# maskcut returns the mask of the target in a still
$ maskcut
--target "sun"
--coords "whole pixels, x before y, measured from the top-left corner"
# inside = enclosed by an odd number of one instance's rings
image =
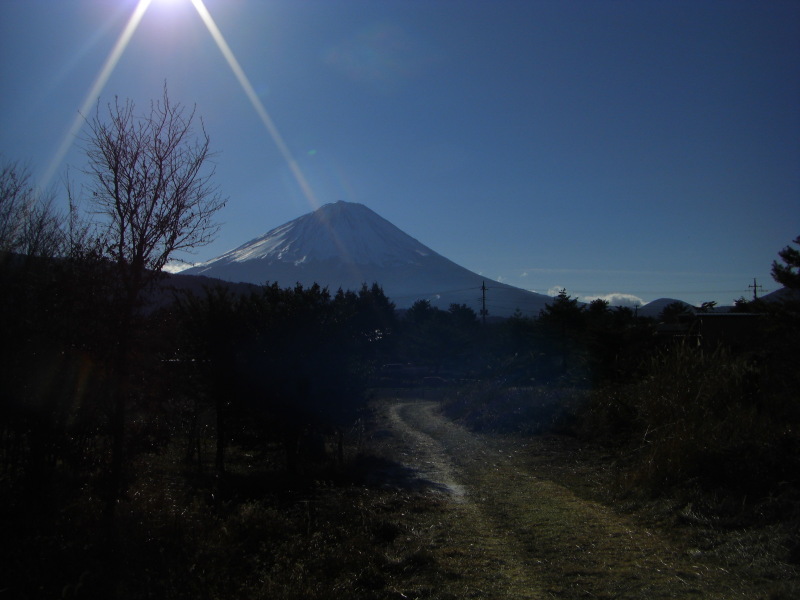
[[[156,13],[161,18],[183,17],[183,13],[188,13],[188,11],[192,11],[192,0],[146,0],[151,4],[150,8],[151,12]]]
[[[311,208],[315,210],[319,208],[319,204],[310,185],[279,130],[255,91],[243,69],[205,5],[204,0],[139,0],[128,22],[102,67],[88,93],[74,121],[46,172],[42,187],[47,186],[75,138],[91,105],[96,102],[105,85],[145,14],[152,5],[171,10],[181,5],[194,7],[232,71],[268,133],[279,150]]]

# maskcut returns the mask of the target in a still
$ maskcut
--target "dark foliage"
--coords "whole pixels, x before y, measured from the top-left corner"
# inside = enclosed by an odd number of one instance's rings
[[[796,290],[800,289],[800,250],[791,246],[787,246],[778,253],[782,262],[774,261],[772,267],[772,274],[774,279],[779,283],[790,289]],[[800,245],[800,235],[792,241],[796,245]]]
[[[289,467],[295,470],[299,442],[304,435],[318,436],[343,427],[355,420],[362,405],[367,374],[375,369],[374,361],[380,359],[393,334],[394,308],[378,286],[364,287],[357,293],[340,291],[333,297],[320,286],[285,288],[272,283],[247,296],[235,296],[223,287],[207,289],[203,298],[190,296],[181,302],[183,343],[178,359],[195,371],[192,379],[202,386],[192,394],[209,399],[215,411],[217,438],[216,462],[218,471],[224,471],[224,446],[234,435],[234,427],[252,443],[280,441],[285,445]]]
[[[639,319],[628,309],[611,309],[599,301],[582,308],[563,291],[536,320],[516,315],[491,331],[482,380],[449,391],[445,404],[448,414],[474,429],[528,435],[547,432],[574,435],[589,444],[601,444],[617,456],[618,479],[621,493],[682,497],[732,523],[800,519],[800,409],[797,404],[800,320],[796,303],[740,302],[737,310],[749,314],[716,318],[710,305],[696,315],[680,303],[666,308],[659,322]]]
[[[0,508],[5,516],[0,527],[0,561],[15,568],[1,583],[13,598],[67,595],[128,598],[118,585],[147,594],[174,594],[177,580],[169,569],[192,567],[179,560],[154,561],[149,546],[174,554],[179,543],[211,543],[203,535],[219,535],[220,500],[237,505],[248,497],[247,489],[271,483],[270,493],[291,495],[325,472],[325,478],[336,476],[335,465],[342,465],[346,435],[357,440],[356,422],[364,405],[364,386],[394,335],[394,308],[378,286],[331,295],[320,287],[283,289],[271,284],[248,296],[236,296],[222,288],[209,289],[202,298],[183,298],[179,304],[137,314],[129,343],[125,403],[123,494],[108,475],[115,448],[109,425],[121,374],[117,367],[118,321],[113,266],[90,251],[71,259],[38,259],[3,254],[0,268],[0,379],[3,388],[0,397]],[[241,474],[242,456],[256,454],[269,472],[257,481]],[[116,499],[112,545],[103,513],[110,497]],[[165,517],[184,502],[194,503],[190,520]],[[139,534],[140,525],[161,538],[156,542]],[[213,560],[218,561],[228,542],[219,541]],[[223,477],[209,478],[211,461]],[[214,582],[217,590],[225,589],[227,578]],[[178,487],[186,497],[168,496]],[[206,559],[199,555],[194,559],[199,569]]]
[[[320,486],[329,486],[325,499],[358,496],[347,475],[346,447],[356,456],[368,387],[382,384],[423,386],[408,393],[442,398],[449,414],[476,430],[518,435],[567,434],[608,448],[616,457],[623,492],[683,496],[733,526],[755,520],[800,522],[800,409],[797,404],[800,322],[797,304],[740,303],[743,312],[760,314],[746,343],[711,344],[700,336],[665,336],[655,323],[598,300],[583,308],[564,291],[536,318],[518,316],[483,326],[472,309],[457,304],[442,312],[422,300],[400,318],[379,285],[332,294],[319,286],[282,288],[274,283],[240,295],[221,285],[147,312],[142,304],[124,314],[130,337],[120,341],[118,270],[90,246],[62,259],[0,254],[0,476],[0,562],[13,566],[1,584],[11,597],[228,597],[232,594],[278,597],[328,597],[338,589],[366,598],[389,577],[380,544],[392,544],[398,532],[392,524],[360,515],[356,504],[336,518],[338,507],[319,498]],[[120,388],[124,389],[124,435],[115,440],[111,423]],[[115,442],[124,444],[125,467],[120,481],[109,480]],[[99,516],[111,500],[115,503],[113,545]],[[663,320],[701,319],[675,307]],[[385,365],[395,365],[394,376],[386,377]]]

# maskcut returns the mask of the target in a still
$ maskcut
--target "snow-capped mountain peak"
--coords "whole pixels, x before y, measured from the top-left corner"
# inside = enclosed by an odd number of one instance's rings
[[[272,230],[215,259],[202,264],[200,268],[221,264],[260,260],[269,263],[287,263],[297,265],[336,259],[352,264],[386,266],[417,262],[420,257],[429,256],[434,252],[362,204],[340,201],[324,206]]]
[[[398,308],[410,307],[416,300],[428,300],[434,307],[446,309],[452,304],[466,304],[477,312],[482,310],[482,288],[489,282],[486,306],[492,316],[509,316],[518,308],[527,314],[537,314],[551,298],[489,280],[457,264],[435,252],[362,204],[340,201],[322,207],[274,229],[216,258],[183,271],[187,275],[201,275],[231,282],[243,282],[255,284],[277,283],[284,287],[300,284],[308,286],[315,283],[332,290],[358,290],[365,284],[378,283]]]

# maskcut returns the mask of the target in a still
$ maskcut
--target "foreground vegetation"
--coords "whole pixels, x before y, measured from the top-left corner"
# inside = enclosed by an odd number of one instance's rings
[[[430,572],[430,563],[417,537],[412,535],[414,511],[436,511],[435,505],[397,491],[369,489],[362,486],[360,464],[352,459],[344,470],[317,465],[302,476],[287,476],[279,452],[231,450],[229,474],[223,479],[199,475],[183,463],[182,448],[168,449],[138,459],[127,495],[118,510],[116,527],[119,540],[111,557],[98,516],[103,504],[88,490],[58,488],[48,510],[42,507],[36,512],[16,506],[13,520],[4,520],[2,556],[5,568],[2,585],[8,598],[329,598],[344,595],[355,598],[398,597],[387,592],[395,581],[401,590],[413,576]]]
[[[119,389],[113,358],[113,313],[86,304],[107,301],[67,282],[104,282],[81,264],[10,260],[3,265],[5,329],[18,344],[3,347],[2,507],[2,561],[13,566],[2,582],[10,597],[230,597],[325,598],[342,594],[366,598],[400,598],[393,590],[448,590],[462,574],[443,569],[417,531],[419,520],[437,519],[441,501],[385,486],[375,474],[398,467],[368,443],[369,387],[384,380],[383,364],[404,362],[428,343],[438,343],[435,360],[395,382],[406,395],[442,398],[446,414],[478,431],[524,437],[557,434],[587,448],[600,448],[614,474],[592,492],[607,501],[645,504],[653,498],[671,498],[675,514],[706,526],[730,529],[779,526],[779,540],[796,539],[800,526],[797,376],[791,368],[794,338],[783,310],[765,318],[765,341],[753,348],[715,348],[653,336],[653,323],[630,321],[628,329],[610,338],[620,351],[614,362],[592,353],[598,330],[578,321],[568,337],[541,318],[518,317],[486,329],[468,321],[463,328],[453,326],[461,309],[442,314],[422,304],[399,319],[378,286],[332,296],[324,290],[265,286],[240,296],[221,288],[207,289],[140,316],[126,409],[124,491],[117,498],[109,481],[113,443],[108,397]],[[798,563],[798,548],[782,541],[783,562]],[[451,343],[454,335],[474,335],[482,344]],[[419,389],[422,379],[441,387]],[[110,497],[115,499],[112,517],[106,512]]]
[[[677,494],[689,499],[715,502],[706,508],[733,525],[784,519],[800,522],[800,437],[798,433],[800,411],[795,390],[798,383],[788,371],[777,377],[774,369],[781,369],[784,357],[772,361],[734,354],[722,347],[711,350],[679,343],[662,347],[644,361],[641,375],[626,383],[606,382],[594,388],[562,387],[501,388],[492,384],[480,383],[448,393],[444,404],[446,413],[476,430],[524,436],[549,433],[562,434],[602,448],[616,456],[618,492],[648,497]]]
[[[207,154],[207,138],[202,136],[186,181],[171,190],[114,199],[121,186],[108,185],[104,157],[126,154],[94,150],[92,166],[102,187],[94,190],[108,219],[101,235],[39,203],[14,165],[0,169],[0,520],[0,563],[12,566],[1,574],[0,593],[9,598],[273,597],[284,598],[398,598],[411,582],[416,595],[431,595],[462,575],[441,568],[414,531],[420,518],[431,519],[441,507],[433,499],[381,487],[373,473],[385,471],[389,457],[371,456],[364,444],[371,387],[392,385],[416,395],[434,385],[448,415],[479,431],[528,436],[558,434],[604,450],[614,461],[613,497],[676,498],[687,518],[732,529],[778,523],[792,540],[800,534],[800,389],[797,304],[737,306],[760,315],[749,337],[712,344],[688,327],[679,337],[659,335],[658,323],[597,300],[584,308],[564,290],[544,311],[482,326],[473,310],[458,304],[443,312],[422,301],[400,314],[377,284],[354,291],[263,285],[244,290],[221,286],[187,290],[159,273],[173,249],[206,242],[216,229],[211,218],[223,203],[205,178],[191,181]],[[800,256],[787,247],[773,272],[795,290]],[[190,126],[164,93],[158,117]],[[119,140],[95,120],[96,144],[114,144]],[[132,106],[117,106],[116,127],[130,123]],[[133,164],[124,166],[131,188],[144,181]],[[799,562],[800,544],[784,548],[786,563]],[[666,311],[661,321],[693,317]]]
[[[780,306],[762,306],[757,341],[750,337],[746,344],[709,345],[696,338],[665,339],[653,344],[627,374],[604,378],[589,386],[580,385],[580,376],[559,385],[500,386],[495,382],[481,382],[450,392],[444,400],[444,413],[478,431],[511,435],[522,444],[532,435],[555,435],[572,440],[571,452],[563,452],[564,468],[551,475],[586,496],[638,514],[649,514],[658,527],[693,526],[710,547],[736,547],[743,556],[771,556],[776,565],[800,566],[800,405],[798,398],[800,376],[795,366],[800,358],[797,304],[787,303]],[[776,592],[773,598],[794,597]]]

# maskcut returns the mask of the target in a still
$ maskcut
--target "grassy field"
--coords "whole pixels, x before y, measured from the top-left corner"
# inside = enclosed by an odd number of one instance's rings
[[[38,507],[13,504],[2,524],[2,596],[9,598],[333,598],[579,598],[594,590],[618,590],[612,597],[646,598],[637,577],[637,564],[648,564],[666,539],[682,558],[708,565],[705,577],[733,578],[761,591],[755,597],[784,600],[798,592],[797,546],[792,547],[792,521],[776,518],[757,526],[722,521],[711,511],[678,497],[653,499],[631,494],[621,481],[617,453],[564,435],[491,434],[480,438],[510,460],[493,459],[494,468],[481,459],[471,467],[479,447],[466,429],[448,425],[448,435],[456,435],[454,463],[473,489],[488,489],[469,507],[424,482],[414,467],[415,440],[404,439],[385,421],[385,401],[377,401],[364,416],[362,426],[345,435],[345,461],[339,464],[331,447],[328,460],[301,461],[297,473],[288,476],[281,447],[229,448],[226,476],[215,477],[209,451],[201,472],[196,462],[187,465],[185,445],[177,438],[157,452],[141,454],[132,466],[128,493],[117,509],[112,546],[102,516],[102,504],[91,487],[66,482]],[[659,535],[651,541],[631,538],[643,563],[629,562],[627,549],[615,559],[604,549],[618,518]],[[552,421],[555,402],[565,399],[567,393],[544,396],[538,408],[528,399],[527,413]],[[540,483],[529,489],[513,483],[521,467]],[[661,592],[672,595],[672,583],[664,583]],[[506,399],[503,412],[521,398]],[[435,434],[445,440],[445,429]]]

